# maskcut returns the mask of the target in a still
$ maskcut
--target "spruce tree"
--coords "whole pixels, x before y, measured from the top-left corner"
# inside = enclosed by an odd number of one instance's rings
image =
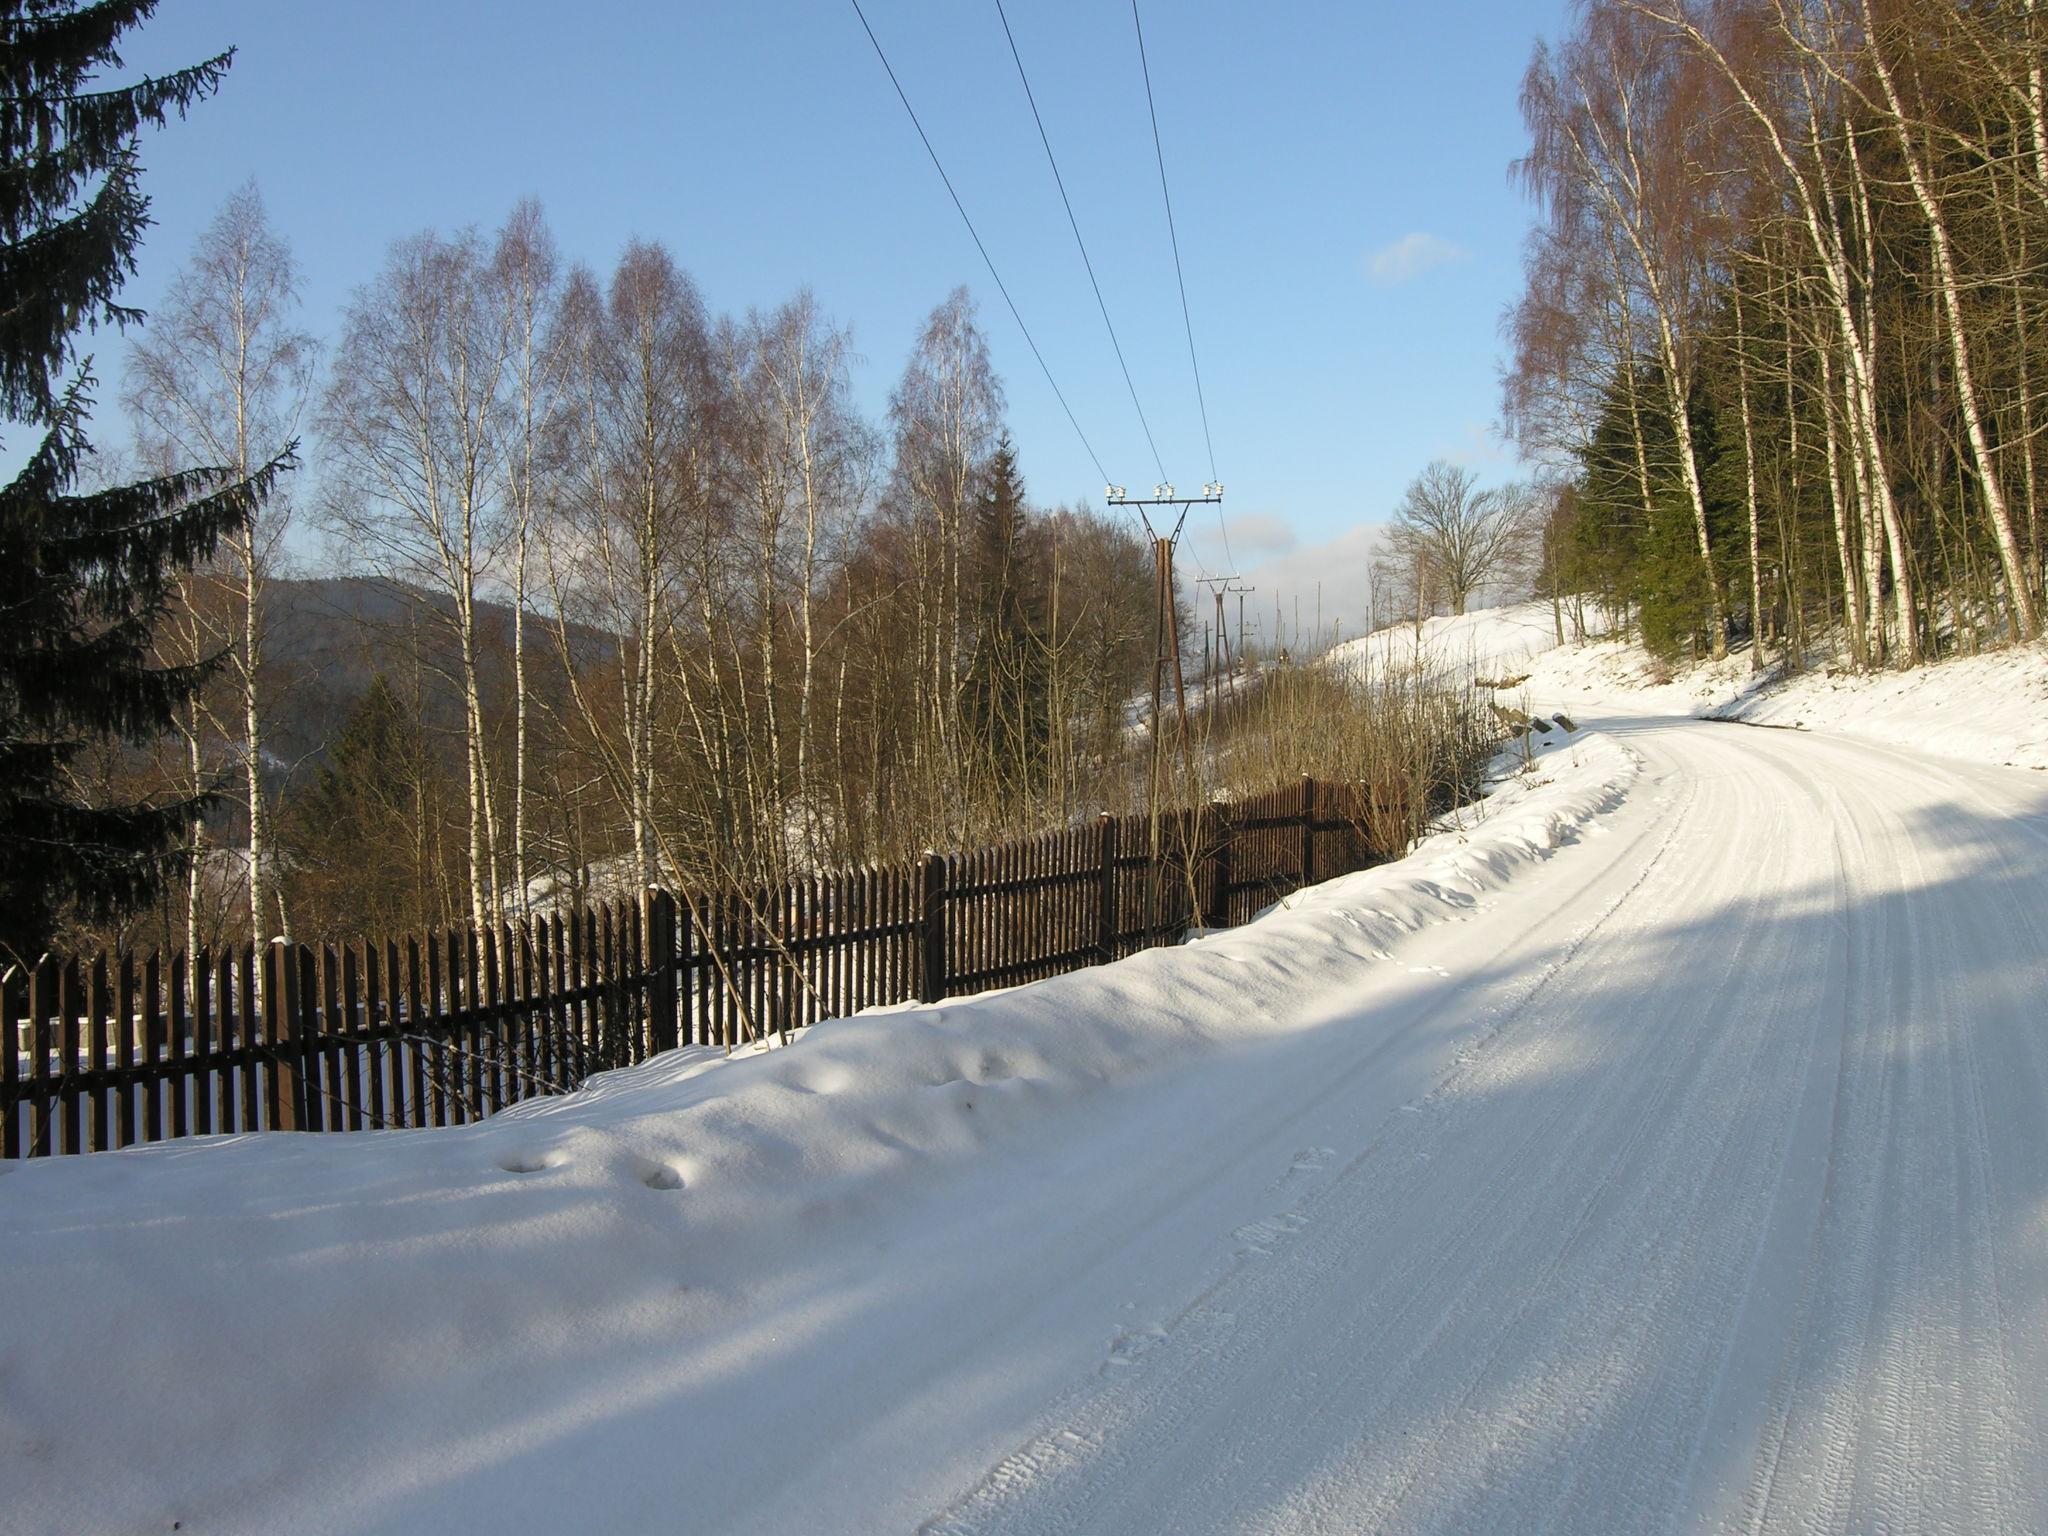
[[[435,829],[444,812],[445,777],[421,723],[419,708],[404,705],[381,672],[354,705],[312,783],[288,807],[280,829],[294,861],[294,909],[316,929],[327,932],[386,933],[430,923],[443,915],[434,899]]]
[[[1047,737],[1043,597],[1034,578],[1031,522],[1013,444],[1005,431],[990,458],[983,492],[974,510],[969,555],[974,591],[974,647],[965,689],[964,714],[984,748],[997,781],[1014,790],[1040,762]]]
[[[203,684],[211,666],[152,667],[149,646],[176,572],[208,557],[221,535],[247,517],[269,490],[282,458],[244,479],[227,467],[198,468],[107,490],[79,493],[93,374],[77,343],[82,332],[142,318],[115,300],[150,218],[139,184],[137,133],[146,124],[161,125],[216,89],[232,55],[128,86],[104,87],[101,73],[121,68],[116,42],[155,11],[157,0],[0,0],[0,414],[39,435],[24,467],[0,492],[0,959],[33,960],[67,914],[94,921],[146,902],[177,868],[179,846],[203,799],[88,805],[70,784],[70,765],[95,737],[140,741],[167,729],[178,706]]]

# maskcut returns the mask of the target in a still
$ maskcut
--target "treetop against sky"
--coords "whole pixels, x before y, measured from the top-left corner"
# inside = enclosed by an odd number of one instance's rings
[[[235,86],[205,113],[143,145],[156,218],[129,299],[148,308],[227,194],[253,176],[303,268],[307,327],[328,336],[352,288],[374,276],[391,241],[426,227],[497,226],[520,196],[540,197],[567,255],[605,270],[633,235],[665,240],[718,311],[774,306],[805,284],[857,337],[856,396],[876,416],[926,312],[962,281],[980,298],[1027,484],[1038,501],[1100,499],[1101,481],[1008,315],[848,4],[775,0],[735,7],[600,0],[577,11],[474,0],[281,7],[258,0],[167,5],[128,49],[137,71],[236,46]],[[1526,211],[1505,170],[1525,146],[1514,95],[1534,35],[1558,31],[1562,5],[1491,0],[1459,10],[1322,3],[1256,8],[1205,0],[1148,10],[1146,37],[1235,562],[1342,611],[1342,589],[1364,584],[1356,523],[1384,516],[1421,463],[1441,454],[1502,478],[1513,466],[1493,435],[1502,310],[1515,296]],[[1112,477],[1148,489],[1157,475],[1077,255],[994,5],[870,0],[865,11],[1055,375]],[[1186,487],[1209,478],[1128,7],[1059,1],[1011,7],[1010,23],[1169,477]],[[1227,568],[1213,520],[1190,525],[1191,559],[1212,572]]]

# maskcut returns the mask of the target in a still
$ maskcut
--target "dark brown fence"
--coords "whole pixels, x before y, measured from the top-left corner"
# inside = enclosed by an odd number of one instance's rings
[[[802,878],[775,890],[679,898],[663,890],[577,912],[379,943],[249,946],[221,955],[57,959],[0,979],[0,1098],[0,1156],[11,1158],[108,1149],[176,1137],[262,1130],[354,1130],[462,1123],[684,1043],[729,1047],[883,1003],[945,998],[1049,977],[1178,940],[1190,926],[1233,926],[1295,888],[1376,863],[1366,831],[1374,811],[1360,785],[1301,784],[1163,819],[1104,817],[1093,827],[899,865]]]

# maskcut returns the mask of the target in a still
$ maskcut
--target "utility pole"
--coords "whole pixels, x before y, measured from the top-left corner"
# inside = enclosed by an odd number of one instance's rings
[[[1233,589],[1238,597],[1238,614],[1239,620],[1238,639],[1241,656],[1245,653],[1246,643],[1245,595],[1257,589],[1252,586],[1238,586]],[[1233,692],[1235,686],[1233,678]]]
[[[1212,632],[1215,637],[1214,659],[1208,663],[1210,679],[1213,683],[1216,672],[1228,665],[1228,643],[1224,607],[1224,594],[1236,577],[1233,573],[1220,576],[1205,577],[1197,584],[1211,587],[1214,604],[1213,632],[1210,624],[1205,623],[1205,656],[1207,652],[1207,635]]]
[[[1189,773],[1187,715],[1173,568],[1174,551],[1190,505],[1221,504],[1224,486],[1211,481],[1199,496],[1179,497],[1170,483],[1156,485],[1152,497],[1131,498],[1122,486],[1106,486],[1105,499],[1110,506],[1137,507],[1155,551],[1155,657],[1151,694],[1148,814],[1155,849],[1158,841],[1163,748],[1160,717],[1167,664],[1170,660],[1175,693],[1178,747],[1184,773]],[[1167,505],[1180,509],[1170,533],[1160,536],[1143,508]]]

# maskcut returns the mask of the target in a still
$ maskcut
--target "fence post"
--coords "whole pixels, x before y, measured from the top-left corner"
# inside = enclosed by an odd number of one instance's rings
[[[921,959],[918,996],[922,1003],[936,1003],[946,996],[948,987],[945,918],[948,873],[945,859],[935,851],[928,850],[923,861],[921,879],[922,906],[921,917]]]
[[[279,936],[265,948],[264,1004],[269,1048],[269,1107],[272,1129],[294,1131],[302,1129],[304,1100],[303,1061],[298,1025],[300,985],[295,947]]]
[[[32,1027],[25,1038],[21,1032],[30,1017],[26,973],[18,966],[10,964],[0,976],[0,1159],[13,1159],[26,1153],[26,1146],[18,1153],[16,1145],[20,1098],[19,1064],[23,1049],[33,1041],[35,1033]]]
[[[648,886],[642,894],[645,935],[643,962],[648,969],[644,982],[648,993],[650,1053],[655,1055],[678,1045],[677,926],[675,897],[658,887]]]
[[[698,989],[693,980],[696,974],[693,948],[695,941],[690,907],[672,898],[676,929],[676,1010],[678,1029],[677,1044],[710,1043],[700,1018],[694,1021],[691,1017]]]
[[[1300,868],[1302,888],[1316,882],[1315,839],[1316,783],[1312,775],[1304,774],[1301,779],[1302,823]]]
[[[1098,889],[1098,947],[1102,964],[1115,960],[1119,925],[1117,895],[1118,819],[1105,811],[1099,818],[1100,862]]]
[[[1235,816],[1232,802],[1219,797],[1211,800],[1209,808],[1209,830],[1211,841],[1208,851],[1208,879],[1202,917],[1204,927],[1228,926],[1228,906],[1232,876],[1231,860]]]

